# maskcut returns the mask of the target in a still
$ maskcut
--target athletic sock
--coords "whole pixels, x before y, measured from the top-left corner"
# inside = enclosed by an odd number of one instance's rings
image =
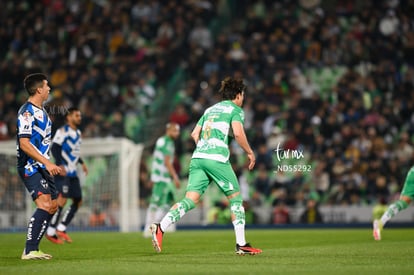
[[[50,220],[49,225],[47,231],[47,235],[52,236],[54,236],[56,232],[56,227],[60,218],[60,217],[63,207],[59,206],[55,214],[52,214]]]
[[[396,215],[401,211],[407,208],[408,206],[407,202],[406,202],[403,200],[399,200],[392,204],[391,204],[381,218],[382,225],[384,226],[390,219]]]
[[[74,203],[73,203],[65,213],[61,222],[62,225],[65,225],[65,229],[66,231],[66,226],[69,225],[76,213],[78,209],[78,205]],[[57,229],[60,231],[65,231],[63,230]]]
[[[245,235],[245,213],[244,208],[241,201],[234,201],[230,200],[230,210],[234,217],[234,220],[232,221],[234,228],[236,240],[236,243],[240,245],[240,246],[244,246],[246,244]]]
[[[56,227],[60,218],[60,217],[63,207],[59,206],[56,212],[54,213],[56,214],[53,214],[51,219],[50,222],[49,226],[52,227]]]
[[[56,230],[57,229],[58,231],[65,232],[67,228],[67,226],[61,223],[57,226]]]
[[[161,221],[160,223],[160,227],[162,231],[165,231],[172,223],[176,223],[177,222],[189,211],[194,208],[195,208],[195,204],[192,200],[188,198],[184,198],[184,199],[174,205],[164,217]]]
[[[55,227],[49,226],[47,229],[47,235],[50,236],[54,236],[56,233],[56,229]]]
[[[154,204],[150,204],[147,210],[146,215],[146,219],[144,231],[150,230],[149,229],[150,226],[154,221],[158,221],[158,219],[155,219],[156,215],[157,206]]]
[[[160,221],[167,212],[168,214],[169,208],[169,206],[167,205],[162,207],[157,207],[157,208],[155,212],[154,220],[156,221]]]
[[[33,214],[28,224],[26,243],[25,250],[26,255],[32,251],[35,251],[39,249],[39,243],[41,239],[46,231],[50,217],[50,214],[46,211],[42,209],[37,208]]]

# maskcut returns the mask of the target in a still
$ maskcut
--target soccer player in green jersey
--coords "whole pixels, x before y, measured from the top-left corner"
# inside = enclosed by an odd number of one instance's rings
[[[383,228],[387,222],[401,211],[407,208],[409,204],[410,204],[414,197],[414,166],[410,168],[407,174],[399,200],[389,205],[387,209],[380,219],[375,219],[373,223],[373,236],[375,240],[381,240],[381,232]]]
[[[236,253],[241,255],[246,254],[258,254],[263,251],[252,247],[245,241],[245,214],[238,180],[229,161],[230,154],[229,149],[229,139],[231,135],[246,153],[249,161],[248,170],[254,169],[255,161],[255,155],[249,144],[243,127],[244,119],[244,113],[241,107],[244,99],[245,86],[242,81],[227,77],[222,81],[219,92],[223,100],[206,109],[203,115],[199,120],[191,135],[196,144],[190,164],[188,184],[186,190],[185,198],[173,205],[169,211],[162,219],[160,223],[152,223],[151,228],[153,246],[157,252],[161,252],[163,235],[164,231],[172,224],[180,220],[185,214],[196,206],[210,183],[214,183],[226,196],[230,203],[230,209],[236,237]]]
[[[152,193],[146,215],[146,222],[143,233],[144,237],[150,237],[150,226],[152,223],[161,219],[169,209],[172,203],[175,199],[175,188],[180,188],[180,183],[178,175],[174,168],[173,163],[175,152],[175,146],[174,142],[178,137],[180,133],[180,126],[176,123],[168,123],[166,126],[166,130],[165,134],[157,139],[153,153],[153,157],[151,171],[151,180],[153,185],[152,189]]]

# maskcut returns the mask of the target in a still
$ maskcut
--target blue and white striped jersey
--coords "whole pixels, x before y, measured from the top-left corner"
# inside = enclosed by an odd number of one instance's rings
[[[49,159],[49,151],[51,143],[51,129],[52,123],[45,109],[36,106],[29,102],[24,103],[18,111],[17,128],[17,167],[20,169],[24,169],[25,176],[30,176],[37,172],[39,167],[44,168],[46,167],[33,159],[20,149],[19,138],[29,138],[31,143],[37,150],[41,154],[46,158]]]
[[[80,156],[81,135],[81,131],[79,129],[75,130],[68,125],[64,125],[56,131],[56,133],[53,139],[52,149],[52,153],[56,161],[56,165],[63,165],[65,168],[68,177],[77,177],[77,164],[79,160]]]

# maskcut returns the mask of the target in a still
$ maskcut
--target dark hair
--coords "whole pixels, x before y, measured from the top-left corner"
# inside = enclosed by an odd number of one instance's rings
[[[235,99],[237,95],[245,91],[246,87],[247,86],[243,84],[243,80],[239,79],[241,80],[234,79],[230,77],[226,77],[221,83],[221,88],[220,86],[219,92],[222,96],[223,101],[224,100],[231,100]]]
[[[76,107],[71,107],[67,109],[65,116],[66,117],[74,112],[79,111],[81,111]]]
[[[31,74],[25,77],[24,82],[24,87],[30,96],[32,96],[36,93],[36,89],[43,85],[43,81],[48,79],[47,78],[46,75],[41,73],[33,73],[35,74]]]

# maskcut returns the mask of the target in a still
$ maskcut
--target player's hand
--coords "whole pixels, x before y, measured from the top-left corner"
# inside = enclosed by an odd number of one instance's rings
[[[53,176],[58,175],[60,174],[62,169],[58,166],[52,163],[48,163],[47,165],[46,163],[46,169],[49,173],[49,174]]]
[[[66,170],[63,165],[58,166],[61,168],[61,172],[58,174],[61,176],[66,176],[67,173]]]
[[[176,178],[174,179],[174,183],[176,187],[176,188],[180,188],[180,182],[178,178]]]
[[[256,160],[255,156],[253,152],[249,153],[248,152],[247,156],[249,160],[249,162],[248,169],[251,170],[254,168]]]
[[[88,169],[85,163],[83,163],[82,166],[83,171],[85,175],[85,177],[88,173]]]

